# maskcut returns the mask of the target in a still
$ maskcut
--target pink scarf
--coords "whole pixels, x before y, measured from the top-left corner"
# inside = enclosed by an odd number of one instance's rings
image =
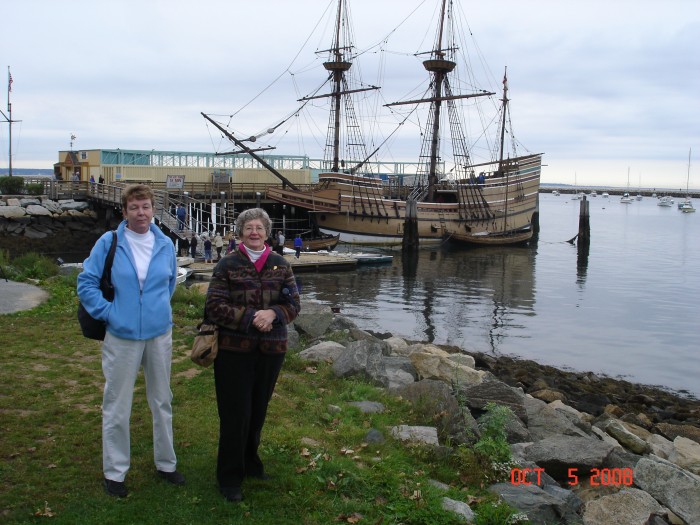
[[[254,262],[255,269],[259,274],[262,270],[268,257],[271,252],[271,248],[265,242],[265,248],[258,260]],[[250,259],[250,256],[243,243],[240,243],[239,246],[240,251],[244,254]]]

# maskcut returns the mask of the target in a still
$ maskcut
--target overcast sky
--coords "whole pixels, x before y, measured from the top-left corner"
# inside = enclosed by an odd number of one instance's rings
[[[315,60],[314,50],[328,49],[329,33],[313,30],[324,25],[337,0],[197,0],[108,0],[98,1],[14,0],[4,3],[0,48],[0,78],[7,78],[7,66],[11,66],[13,118],[22,121],[13,125],[13,167],[50,169],[75,133],[74,149],[144,149],[211,152],[231,150],[199,113],[235,114],[230,123],[238,133],[255,134],[280,120],[311,89],[306,70]],[[629,168],[631,186],[685,188],[690,147],[693,151],[690,187],[700,189],[700,3],[696,0],[461,0],[468,24],[496,79],[507,65],[515,136],[530,152],[545,152],[542,182],[550,182],[626,186]],[[377,44],[400,26],[384,47],[387,64],[381,79],[387,103],[428,79],[415,58],[408,62],[402,54],[430,50],[433,36],[428,27],[437,0],[350,0],[356,47],[373,50],[365,56],[372,65],[362,71],[365,83],[377,83]],[[323,156],[315,143],[305,143],[302,151],[272,135],[261,138],[259,143],[276,145],[275,154],[306,154],[315,159]],[[0,125],[0,167],[8,167],[8,125]],[[416,161],[418,154],[397,149],[390,160]],[[6,79],[0,92],[0,108],[6,113]],[[287,140],[295,128],[286,128]]]

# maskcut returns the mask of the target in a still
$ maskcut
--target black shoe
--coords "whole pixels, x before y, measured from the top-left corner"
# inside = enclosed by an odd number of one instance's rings
[[[165,480],[170,483],[176,485],[184,485],[186,481],[183,475],[179,472],[177,470],[172,472],[166,472],[159,470],[157,470],[158,475]]]
[[[103,482],[103,486],[107,494],[111,496],[122,498],[126,497],[128,495],[128,491],[124,482],[120,482],[104,478]]]
[[[220,487],[220,491],[221,493],[227,501],[235,503],[241,502],[243,498],[241,488],[242,487],[236,486],[232,487]]]

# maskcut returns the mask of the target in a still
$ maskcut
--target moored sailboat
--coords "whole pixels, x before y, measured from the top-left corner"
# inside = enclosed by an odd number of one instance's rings
[[[369,156],[343,161],[340,149],[340,122],[347,122],[352,126],[353,140],[347,141],[356,145],[359,134],[350,96],[358,91],[348,87],[347,75],[352,65],[351,43],[343,40],[343,30],[347,25],[345,0],[339,0],[333,42],[325,65],[333,91],[327,96],[331,102],[326,172],[319,173],[319,182],[309,190],[286,187],[268,189],[267,196],[276,201],[306,209],[313,215],[320,231],[341,235],[341,241],[362,244],[397,245],[402,243],[407,217],[415,218],[420,243],[439,243],[446,239],[467,243],[488,244],[508,244],[525,242],[531,238],[533,217],[537,211],[542,154],[508,154],[505,150],[506,127],[510,122],[507,76],[503,80],[503,92],[500,104],[499,129],[488,159],[482,162],[476,160],[465,136],[462,111],[458,101],[493,96],[494,92],[483,90],[462,94],[453,91],[450,78],[457,65],[455,58],[459,46],[451,39],[457,34],[450,26],[454,22],[453,3],[442,0],[435,44],[423,66],[429,72],[431,91],[429,96],[416,100],[392,103],[386,106],[430,104],[416,175],[405,198],[391,198],[379,177],[360,173]],[[441,149],[442,142],[450,142],[453,147],[451,161]],[[440,139],[442,128],[450,128],[450,141]],[[508,133],[514,149],[516,140]]]
[[[686,191],[686,197],[683,201],[679,203],[678,207],[682,212],[687,213],[692,213],[696,211],[694,207],[690,198],[689,191],[689,179],[690,171],[691,157],[692,149],[689,149],[688,162],[687,178]]]

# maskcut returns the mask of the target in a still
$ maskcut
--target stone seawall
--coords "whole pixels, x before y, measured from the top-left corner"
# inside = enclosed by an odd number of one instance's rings
[[[102,209],[94,210],[88,202],[69,199],[57,201],[41,197],[0,197],[0,250],[5,251],[13,258],[30,252],[34,252],[51,257],[60,257],[67,262],[75,262],[82,261],[102,233],[117,226],[121,219],[119,213],[112,209]]]

